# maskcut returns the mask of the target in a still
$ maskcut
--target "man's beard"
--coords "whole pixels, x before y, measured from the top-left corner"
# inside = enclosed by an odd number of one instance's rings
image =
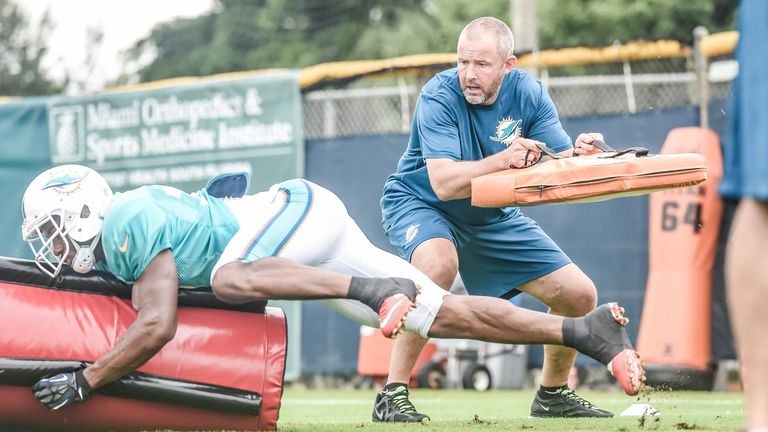
[[[494,102],[500,88],[501,82],[504,76],[502,73],[497,79],[493,81],[489,87],[488,91],[484,91],[481,86],[480,91],[481,89],[482,95],[471,95],[467,93],[466,87],[462,89],[466,100],[469,104],[476,105],[490,104],[490,103]],[[493,102],[485,103],[490,100]]]

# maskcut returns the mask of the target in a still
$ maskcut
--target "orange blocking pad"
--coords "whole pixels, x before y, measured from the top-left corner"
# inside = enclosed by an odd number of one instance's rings
[[[528,168],[506,170],[474,178],[471,182],[471,200],[473,206],[490,207],[520,206],[549,203],[592,202],[627,196],[641,195],[660,190],[698,184],[707,179],[707,165],[704,156],[695,153],[640,156],[629,153],[616,157],[614,151],[587,156],[565,158],[547,161]]]
[[[718,136],[711,130],[695,127],[673,129],[668,135],[661,153],[696,152],[706,157],[709,176],[707,181],[699,185],[683,189],[665,191],[649,196],[649,274],[638,338],[637,348],[647,363],[705,370],[711,358],[711,298],[712,270],[715,258],[723,205],[716,190],[722,175],[722,157]]]
[[[361,326],[360,331],[360,340],[357,373],[362,376],[385,377],[388,375],[392,346],[394,341],[383,336],[380,330],[365,326]],[[430,361],[438,349],[436,343],[428,342],[419,356],[411,373],[411,379],[414,380],[419,370],[424,363]]]

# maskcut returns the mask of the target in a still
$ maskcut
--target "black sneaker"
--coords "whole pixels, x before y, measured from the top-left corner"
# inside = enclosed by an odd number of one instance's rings
[[[401,385],[389,390],[384,390],[378,394],[376,398],[372,415],[373,422],[412,422],[416,423],[421,422],[425,419],[430,420],[428,416],[417,412],[415,408],[409,399],[409,390],[405,385]]]
[[[585,417],[613,417],[613,413],[598,408],[588,401],[579,396],[572,390],[566,387],[563,387],[552,392],[544,390],[537,391],[531,407],[530,417],[543,417],[547,418],[558,417],[564,418]]]

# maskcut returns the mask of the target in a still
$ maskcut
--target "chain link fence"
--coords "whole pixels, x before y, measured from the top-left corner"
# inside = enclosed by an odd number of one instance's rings
[[[557,67],[527,71],[542,81],[551,96],[561,118],[638,113],[700,104],[702,96],[706,101],[727,98],[730,91],[730,82],[736,76],[737,65],[730,55],[707,58],[705,69],[698,68],[692,55],[687,57]],[[398,78],[396,85],[381,86],[374,77],[356,82],[356,88],[311,91],[305,94],[303,102],[305,138],[318,139],[360,135],[409,132],[411,117],[420,89],[430,76]],[[706,79],[706,91],[702,91],[700,78]]]
[[[304,127],[305,138],[310,139],[404,132],[409,130],[412,112],[421,87],[412,84],[392,87],[357,88],[344,90],[322,90],[306,93],[303,99]]]

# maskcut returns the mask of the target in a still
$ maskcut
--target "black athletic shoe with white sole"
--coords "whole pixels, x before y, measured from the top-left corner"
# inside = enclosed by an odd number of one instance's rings
[[[559,418],[595,417],[602,418],[613,417],[613,413],[598,408],[588,401],[579,396],[572,390],[565,386],[552,392],[541,389],[537,392],[531,407],[530,417]]]
[[[404,385],[399,385],[391,389],[385,389],[377,395],[372,416],[373,422],[401,422],[418,423],[424,420],[431,420],[428,416],[417,412],[415,408],[409,399],[409,393],[408,388]]]

